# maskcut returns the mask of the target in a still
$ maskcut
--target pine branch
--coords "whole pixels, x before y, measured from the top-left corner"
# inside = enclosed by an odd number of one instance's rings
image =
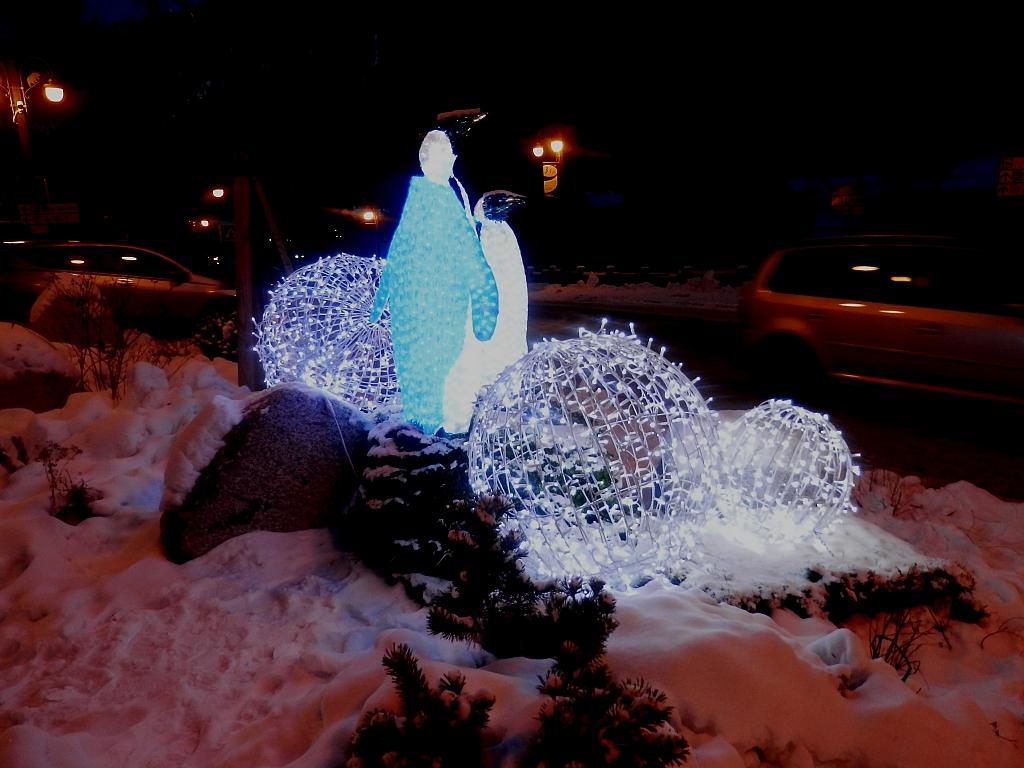
[[[383,663],[396,687],[403,702],[406,712],[415,712],[420,708],[429,694],[429,686],[416,658],[409,647],[403,643],[391,647],[385,654]]]
[[[350,744],[348,765],[361,768],[453,766],[476,768],[483,763],[483,735],[495,698],[487,692],[467,694],[465,676],[456,670],[442,676],[436,689],[429,687],[417,659],[406,645],[400,644],[388,650],[382,661],[399,692],[403,717],[379,708],[364,714]]]

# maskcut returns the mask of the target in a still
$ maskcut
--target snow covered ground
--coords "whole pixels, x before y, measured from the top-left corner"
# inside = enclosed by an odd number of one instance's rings
[[[580,306],[609,307],[643,307],[646,313],[682,313],[706,319],[728,321],[735,320],[739,295],[738,288],[721,284],[709,270],[702,278],[692,278],[684,282],[669,282],[663,286],[645,282],[622,285],[603,284],[598,274],[591,272],[585,281],[567,285],[548,283],[530,283],[529,288],[530,301],[573,304]]]
[[[455,668],[467,675],[469,690],[488,689],[497,699],[491,722],[493,764],[515,766],[541,701],[535,687],[549,660],[504,659],[427,634],[424,609],[334,548],[327,532],[255,533],[235,539],[183,566],[169,564],[159,547],[159,507],[170,443],[213,398],[242,399],[231,366],[197,358],[173,360],[165,370],[141,363],[120,403],[99,392],[74,395],[63,409],[42,414],[0,410],[0,445],[13,457],[20,440],[29,456],[50,440],[82,448],[66,469],[100,493],[95,516],[74,527],[51,516],[45,467],[33,460],[0,480],[0,766],[8,768],[81,768],[190,766],[319,768],[339,764],[351,733],[364,709],[398,703],[379,660],[393,643],[406,642],[421,659],[429,680]],[[608,660],[616,675],[643,677],[666,692],[675,708],[673,724],[693,746],[689,764],[706,768],[753,766],[1024,766],[1024,505],[1006,503],[965,482],[927,490],[914,480],[875,475],[861,486],[860,509],[827,543],[764,552],[718,538],[713,563],[689,590],[659,581],[617,596],[620,626],[610,637]],[[952,623],[923,637],[919,671],[904,682],[892,666],[868,656],[868,639],[878,629],[862,618],[841,629],[822,617],[802,618],[783,610],[768,618],[717,601],[706,592],[757,589],[819,564],[830,566],[842,561],[859,570],[904,568],[908,562],[957,564],[976,578],[975,597],[990,613],[979,625]]]

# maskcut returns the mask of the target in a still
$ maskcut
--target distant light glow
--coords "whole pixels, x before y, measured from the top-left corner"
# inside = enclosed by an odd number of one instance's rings
[[[883,314],[896,315],[902,315],[906,313],[901,310],[887,310],[883,309],[878,311]]]
[[[907,283],[912,282],[912,277],[908,276],[900,275],[889,276],[890,281],[895,282],[905,282]]]
[[[397,402],[398,388],[391,346],[389,313],[385,312],[376,323],[369,322],[370,308],[382,268],[381,260],[342,254],[321,259],[298,269],[271,290],[259,328],[256,348],[269,384],[296,381],[326,390],[351,403],[366,413]]]
[[[363,220],[367,222],[371,222],[375,221],[376,217],[375,211],[371,210],[365,210],[362,214]]]
[[[6,240],[2,242],[4,243],[2,244],[24,244],[28,241],[22,240]]]
[[[861,308],[866,305],[862,303],[848,302],[845,303],[840,303],[839,306],[847,308]]]
[[[221,187],[216,187],[211,190],[211,195],[215,198],[220,199],[224,197],[226,193],[225,189]]]
[[[543,156],[544,152],[543,146],[534,146],[532,150],[534,156],[539,158]]]
[[[542,341],[509,368],[482,394],[467,445],[471,480],[475,491],[503,494],[516,508],[506,525],[520,533],[530,548],[526,566],[540,576],[597,575],[617,586],[627,586],[674,564],[692,545],[694,528],[702,524],[714,496],[713,458],[718,426],[704,399],[681,370],[631,334],[600,333],[582,332],[578,339]]]
[[[200,219],[199,223],[201,227],[206,228],[210,226],[210,222],[209,219],[203,218],[204,219]]]
[[[76,258],[69,260],[69,263],[75,265],[83,265],[87,262],[84,259]]]
[[[850,268],[854,271],[863,272],[872,272],[877,271],[880,269],[878,266],[868,265],[857,265]]]
[[[47,100],[53,103],[60,103],[64,98],[65,92],[63,87],[53,83],[49,83],[44,86],[44,95]]]
[[[555,139],[550,142],[550,146],[552,151],[557,154],[562,152],[564,148],[564,142],[560,139]]]
[[[121,259],[125,261],[137,261],[137,257],[132,255],[123,255],[122,254]]]
[[[825,415],[813,412],[784,400],[767,400],[722,430],[722,460],[718,507],[729,523],[743,529],[756,531],[759,535],[772,541],[798,541],[821,533],[849,511],[851,493],[859,471],[841,434]]]

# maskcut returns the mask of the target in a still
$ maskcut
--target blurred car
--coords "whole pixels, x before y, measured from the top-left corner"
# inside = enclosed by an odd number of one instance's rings
[[[213,318],[233,314],[235,310],[235,292],[219,280],[198,274],[163,253],[149,248],[127,244],[67,241],[19,241],[0,244],[0,319],[27,324],[34,305],[39,310],[40,297],[59,292],[76,280],[86,281],[100,291],[119,323],[163,337],[183,337],[191,335],[195,328]]]
[[[798,394],[820,375],[1024,403],[1024,268],[1019,254],[1007,255],[942,237],[863,236],[814,240],[773,252],[762,264],[741,298],[740,313],[756,373],[779,394]]]

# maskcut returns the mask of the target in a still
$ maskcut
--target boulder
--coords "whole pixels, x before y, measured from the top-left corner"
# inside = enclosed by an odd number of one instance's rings
[[[51,372],[22,371],[7,379],[0,380],[0,409],[17,408],[26,408],[38,414],[63,407],[71,394],[78,390],[75,378],[61,373]]]
[[[70,394],[76,390],[76,374],[66,352],[35,332],[18,325],[0,322],[0,409],[15,408],[26,408],[38,413],[62,407]]]
[[[348,508],[358,488],[366,459],[369,419],[357,409],[321,391],[298,384],[286,384],[254,395],[239,405],[218,396],[177,439],[169,456],[161,525],[161,539],[169,558],[178,563],[200,556],[226,540],[256,530],[284,532],[328,526]]]

